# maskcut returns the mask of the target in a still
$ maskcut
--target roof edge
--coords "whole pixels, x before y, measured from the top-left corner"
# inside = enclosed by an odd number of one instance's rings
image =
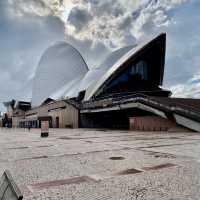
[[[147,48],[153,44],[158,41],[161,41],[162,43],[161,61],[160,74],[160,79],[159,81],[161,86],[163,82],[164,70],[165,61],[166,45],[166,33],[160,33],[159,35],[150,40],[144,42],[134,48],[121,57],[100,79],[96,82],[95,86],[90,86],[86,92],[86,95],[84,100],[86,100],[86,101],[93,97],[102,86],[110,77],[113,73],[117,71],[121,66],[127,62],[127,60],[136,58],[138,55],[139,54],[141,53]]]

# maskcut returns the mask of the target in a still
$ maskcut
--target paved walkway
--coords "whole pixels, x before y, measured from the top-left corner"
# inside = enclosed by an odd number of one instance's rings
[[[155,133],[145,132],[114,131],[104,130],[68,129],[51,129],[49,138],[40,138],[40,129],[33,129],[30,131],[22,129],[0,129],[0,175],[5,169],[9,169],[20,188],[24,194],[24,199],[37,199],[41,200],[45,199],[90,200],[137,200],[152,199],[185,200],[194,199],[199,200],[200,192],[200,133],[175,133],[159,132]]]

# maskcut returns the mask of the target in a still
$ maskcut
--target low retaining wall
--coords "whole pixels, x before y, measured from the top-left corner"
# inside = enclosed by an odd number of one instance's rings
[[[129,118],[130,131],[131,130],[148,131],[166,131],[177,126],[176,123],[160,117],[154,116],[145,116],[143,117],[133,117]]]

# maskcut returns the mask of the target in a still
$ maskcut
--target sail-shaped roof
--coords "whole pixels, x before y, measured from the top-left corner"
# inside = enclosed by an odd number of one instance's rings
[[[85,95],[84,100],[89,100],[93,97],[98,96],[109,80],[113,78],[113,76],[128,66],[132,61],[136,60],[144,54],[147,53],[146,60],[157,60],[152,63],[149,70],[152,71],[150,75],[153,80],[155,85],[162,85],[164,69],[166,34],[161,34],[154,39],[135,46],[128,46],[117,50],[111,53],[98,67],[94,68],[88,69],[87,65],[79,52],[71,45],[65,42],[60,42],[48,48],[43,55],[39,63],[36,73],[34,81],[32,100],[32,106],[38,106],[48,98],[58,100],[58,99],[79,97],[78,96],[80,92],[85,91]],[[151,53],[155,50],[154,54]]]
[[[151,48],[156,46],[157,49],[159,50],[157,55],[155,56],[157,57],[153,57],[150,59],[157,59],[158,61],[158,66],[153,69],[153,68],[150,70],[155,71],[156,75],[155,77],[155,81],[157,85],[162,85],[164,72],[165,55],[166,41],[166,34],[164,33],[158,36],[152,40],[146,41],[140,44],[128,51],[116,60],[116,62],[113,62],[113,65],[107,69],[105,73],[100,76],[99,77],[95,82],[95,84],[90,85],[90,86],[86,91],[85,99],[83,100],[88,100],[91,98],[101,90],[104,85],[116,72],[121,70],[125,64],[129,62],[137,59],[140,55],[146,51],[151,51]]]
[[[54,93],[58,93],[59,90],[63,88],[64,92],[67,92],[64,87],[68,87],[66,86],[71,84],[70,83],[74,82],[78,79],[82,79],[86,73],[87,73],[88,69],[87,65],[79,52],[74,47],[69,44],[65,42],[59,42],[52,46],[47,49],[42,56],[37,69],[35,76],[33,85],[32,100],[32,105],[37,106],[39,105]],[[64,93],[60,92],[61,97]],[[56,96],[57,98],[60,96]]]

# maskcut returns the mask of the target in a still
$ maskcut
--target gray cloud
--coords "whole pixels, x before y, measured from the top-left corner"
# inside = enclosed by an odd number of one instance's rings
[[[93,15],[99,16],[99,17],[103,15],[108,15],[116,17],[122,16],[123,15],[125,11],[123,7],[118,1],[114,0],[108,0],[106,1],[98,1],[98,3],[93,3],[95,2],[90,1],[91,5],[89,6],[91,6],[91,10],[93,13]]]
[[[196,74],[198,75],[195,75],[191,78],[185,83],[176,84],[176,85],[170,87],[171,91],[172,89],[173,95],[173,96],[178,97],[196,98],[200,98],[200,74]]]
[[[165,86],[170,87],[179,84],[185,84],[188,80],[193,78],[195,75],[200,73],[200,56],[199,52],[200,46],[200,38],[198,34],[200,31],[200,27],[196,25],[199,23],[200,19],[199,13],[200,1],[193,1],[191,4],[185,5],[183,9],[176,11],[176,16],[174,16],[176,23],[169,27],[167,31],[168,32],[167,45],[166,69],[165,76]]]
[[[81,31],[83,27],[87,27],[87,23],[88,24],[91,19],[92,21],[92,15],[85,9],[78,7],[73,7],[71,11],[68,18],[68,22],[76,28],[76,31]]]
[[[116,0],[99,1],[93,0],[83,0],[78,2],[78,10],[77,7],[77,1],[72,1],[75,7],[76,8],[72,9],[65,27],[66,27],[66,35],[71,35],[77,39],[87,40],[92,38],[93,42],[101,42],[109,48],[117,48],[136,42],[136,40],[141,40],[148,36],[152,35],[160,30],[167,27],[173,23],[173,19],[170,12],[178,6],[189,0],[144,0],[140,1]],[[86,17],[81,17],[82,11]]]

